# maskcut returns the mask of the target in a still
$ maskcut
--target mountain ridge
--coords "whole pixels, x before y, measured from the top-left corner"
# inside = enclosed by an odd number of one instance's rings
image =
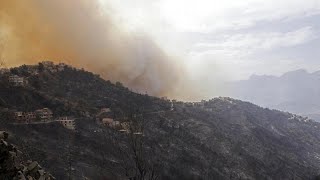
[[[140,112],[147,123],[144,132],[144,137],[147,151],[151,156],[150,161],[160,167],[157,172],[162,179],[315,179],[320,173],[320,125],[312,120],[292,114],[260,107],[250,103],[226,97],[215,98],[207,101],[188,103],[173,101],[132,92],[118,82],[114,84],[101,78],[97,75],[65,65],[63,70],[57,71],[50,66],[44,67],[40,64],[32,67],[26,66],[11,69],[11,73],[28,79],[28,86],[13,87],[6,82],[6,75],[1,76],[0,104],[2,117],[0,124],[3,129],[14,135],[12,141],[24,148],[32,158],[38,161],[58,179],[66,179],[70,162],[72,167],[72,176],[77,179],[85,177],[91,179],[125,179],[126,175],[123,171],[121,161],[122,154],[117,150],[121,144],[126,144],[125,136],[111,128],[98,124],[95,116],[101,108],[107,107],[111,109],[113,118],[122,121],[132,112]],[[46,124],[14,125],[5,112],[12,109],[30,111],[48,106],[57,115],[67,115],[76,117],[77,131],[73,132],[57,124]],[[114,136],[118,139],[117,143],[113,143]],[[130,158],[126,160],[131,164]]]
[[[234,90],[231,96],[243,100],[249,101],[262,106],[291,112],[306,116],[310,116],[315,119],[319,121],[320,119],[315,117],[319,116],[320,112],[320,106],[319,102],[320,98],[320,86],[317,85],[320,83],[320,76],[319,71],[311,72],[310,73],[303,69],[299,69],[299,70],[287,72],[280,76],[276,76],[256,75],[249,79],[231,83],[230,88]]]

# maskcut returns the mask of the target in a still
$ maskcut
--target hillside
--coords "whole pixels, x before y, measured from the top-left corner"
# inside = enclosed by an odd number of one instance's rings
[[[23,66],[11,69],[11,73],[2,74],[1,79],[0,101],[1,115],[0,129],[5,130],[14,136],[10,140],[22,149],[30,157],[38,162],[58,179],[66,179],[70,176],[74,179],[125,179],[133,172],[127,171],[127,167],[146,166],[148,170],[152,169],[160,179],[315,179],[320,173],[320,124],[306,118],[291,114],[259,107],[253,104],[229,98],[220,97],[203,102],[193,103],[186,103],[168,100],[135,93],[124,87],[118,82],[114,84],[101,78],[97,75],[65,65],[61,69],[56,70],[57,65],[48,65],[40,64],[35,66]],[[138,122],[141,114],[144,123],[142,136],[136,139],[143,140],[142,146],[143,157],[140,163],[136,163],[130,154],[124,153],[123,149],[130,149],[130,140],[137,137],[124,134],[114,129],[97,122],[96,115],[102,108],[110,108],[112,118],[124,121],[131,119]],[[13,110],[22,111],[32,111],[45,107],[50,108],[56,116],[72,116],[76,118],[76,132],[66,129],[58,123],[36,124],[14,124],[8,112]],[[6,79],[9,74],[14,74],[27,78],[27,85],[15,87],[9,84]]]
[[[249,80],[239,81],[231,85],[234,90],[233,97],[252,102],[262,106],[281,110],[291,112],[310,117],[311,118],[320,121],[320,85],[320,72],[316,72],[310,73],[304,70],[297,70],[295,71],[288,72],[279,77],[275,76],[263,76],[253,75]]]
[[[55,179],[52,175],[47,172],[45,172],[42,168],[38,163],[39,162],[29,160],[26,162],[24,162],[22,156],[23,156],[23,152],[19,151],[15,146],[11,144],[6,141],[9,135],[5,132],[4,131],[0,131],[0,158],[1,156],[0,163],[0,175],[1,179],[7,180],[8,179],[14,179],[25,180],[26,178],[29,180],[39,180],[37,179],[46,180],[53,180]]]

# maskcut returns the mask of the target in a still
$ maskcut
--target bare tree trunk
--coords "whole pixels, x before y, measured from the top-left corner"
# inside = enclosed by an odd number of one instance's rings
[[[122,135],[115,131],[115,134],[108,136],[113,138],[112,141],[114,145],[118,150],[121,159],[120,161],[120,165],[123,170],[126,177],[130,180],[156,180],[158,177],[158,172],[155,165],[150,159],[156,155],[147,151],[148,147],[145,141],[145,125],[146,125],[144,117],[142,113],[135,113],[130,113],[128,117],[128,123],[129,125],[127,133]],[[117,138],[119,134],[123,138]],[[120,144],[123,142],[125,144]]]

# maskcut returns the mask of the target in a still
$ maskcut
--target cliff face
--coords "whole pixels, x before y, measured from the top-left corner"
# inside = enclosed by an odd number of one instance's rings
[[[130,140],[142,141],[143,155],[140,159],[149,170],[155,168],[160,179],[314,179],[320,172],[320,124],[308,119],[293,114],[262,108],[250,103],[228,98],[217,98],[200,103],[186,103],[166,100],[146,95],[133,93],[119,83],[114,84],[84,70],[77,70],[71,67],[66,67],[58,71],[53,71],[49,68],[42,68],[38,73],[30,74],[27,67],[12,69],[12,73],[26,77],[29,85],[22,87],[12,87],[3,81],[0,92],[2,113],[3,117],[0,125],[6,130],[14,134],[12,141],[23,148],[28,155],[39,162],[59,179],[65,179],[70,175],[75,179],[87,178],[92,179],[123,179],[129,177],[131,172],[125,170],[129,167],[136,168],[137,164],[130,150]],[[32,110],[45,107],[51,108],[56,116],[69,115],[76,117],[76,131],[71,131],[56,123],[42,124],[16,125],[5,114],[12,109],[34,111]],[[125,122],[141,116],[144,122],[143,135],[139,138],[122,133],[112,128],[104,126],[97,122],[95,115],[99,112],[101,108],[111,108],[111,118],[121,122]]]

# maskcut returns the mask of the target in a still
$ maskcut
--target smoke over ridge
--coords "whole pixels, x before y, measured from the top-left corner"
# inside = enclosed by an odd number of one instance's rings
[[[23,64],[36,63],[42,60],[51,60],[57,62],[66,62],[78,67],[82,67],[100,74],[106,79],[122,82],[129,87],[141,92],[148,91],[149,94],[161,96],[170,95],[174,94],[176,86],[183,74],[183,67],[179,66],[149,38],[145,35],[132,35],[122,32],[112,20],[112,14],[102,13],[98,3],[91,0],[4,0],[0,2],[0,37],[4,46],[3,53],[3,57],[6,61],[7,65],[12,66]]]

